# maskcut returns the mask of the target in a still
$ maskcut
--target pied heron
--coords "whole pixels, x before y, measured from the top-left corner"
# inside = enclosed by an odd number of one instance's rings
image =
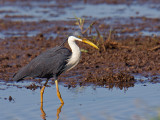
[[[55,47],[48,50],[44,52],[32,60],[31,61],[31,62],[22,68],[13,76],[13,80],[18,82],[19,81],[23,80],[23,78],[27,77],[31,77],[36,78],[34,77],[43,78],[47,78],[47,79],[44,85],[41,89],[41,104],[43,101],[43,93],[49,79],[53,77],[55,80],[56,87],[57,91],[57,95],[60,100],[62,104],[64,103],[62,98],[61,97],[58,86],[58,82],[57,80],[59,75],[65,71],[67,71],[71,69],[77,65],[80,59],[81,53],[80,49],[75,42],[76,41],[78,41],[86,43],[92,46],[97,49],[99,49],[95,44],[91,42],[86,39],[82,39],[72,36],[71,35],[68,39],[68,43],[71,49],[71,51],[68,49],[61,46]]]

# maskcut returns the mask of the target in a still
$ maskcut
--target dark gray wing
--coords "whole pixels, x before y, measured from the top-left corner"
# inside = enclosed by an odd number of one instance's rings
[[[50,49],[45,52],[44,52],[35,58],[27,65],[18,71],[18,72],[13,78],[13,80],[18,81],[19,81],[25,77],[29,76],[32,77],[46,78],[50,78],[54,76],[57,77],[64,71],[64,68],[67,63],[67,59],[71,56],[71,51],[66,48],[60,47],[56,47],[51,49]]]

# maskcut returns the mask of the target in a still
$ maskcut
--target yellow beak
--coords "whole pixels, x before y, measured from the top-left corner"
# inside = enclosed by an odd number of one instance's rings
[[[82,39],[82,42],[86,43],[90,45],[99,50],[99,49],[95,44],[90,41],[86,39]]]

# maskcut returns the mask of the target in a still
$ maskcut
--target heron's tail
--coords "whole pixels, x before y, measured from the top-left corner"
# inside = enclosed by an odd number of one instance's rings
[[[24,77],[21,76],[17,73],[16,72],[13,76],[13,81],[19,82],[19,81],[23,80]]]
[[[23,77],[24,79],[27,75],[24,69],[22,67],[22,69],[18,71],[18,72],[13,75],[13,81],[17,81],[18,82],[23,80]]]

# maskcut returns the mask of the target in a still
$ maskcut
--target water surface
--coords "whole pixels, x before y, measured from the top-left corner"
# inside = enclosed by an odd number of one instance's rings
[[[133,118],[137,118],[134,116],[138,116],[145,119],[152,118],[157,115],[157,110],[160,104],[160,95],[159,93],[160,89],[159,84],[152,84],[149,83],[145,84],[137,84],[133,87],[129,88],[125,91],[117,88],[111,89],[93,86],[85,86],[67,89],[69,88],[60,85],[61,94],[65,103],[62,107],[59,115],[60,119],[70,120],[81,119],[86,118],[87,119],[98,120],[96,119],[106,120],[107,118],[111,118],[121,120],[127,120]],[[13,120],[26,120],[31,119],[38,120],[42,119],[41,116],[42,114],[40,108],[40,89],[36,89],[35,91],[29,90],[25,88],[18,88],[15,86],[9,86],[7,89],[4,85],[5,90],[0,90],[0,98],[1,114],[0,119]],[[43,109],[46,114],[46,120],[56,119],[57,110],[61,105],[56,95],[56,89],[54,85],[50,87],[45,88]],[[12,96],[14,100],[10,101],[10,103],[8,99],[6,100],[3,98],[9,98],[7,97]],[[23,83],[22,86],[26,84],[26,83]],[[32,83],[27,83],[28,84]]]

